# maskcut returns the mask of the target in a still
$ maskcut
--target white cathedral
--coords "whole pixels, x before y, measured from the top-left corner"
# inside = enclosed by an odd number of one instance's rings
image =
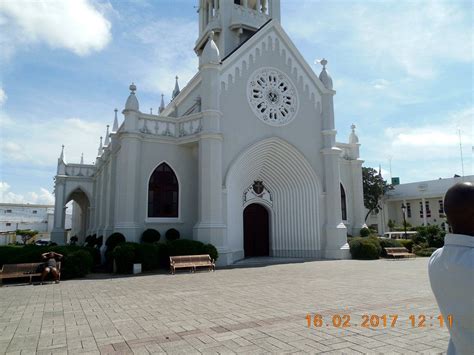
[[[128,241],[139,242],[144,229],[157,229],[163,236],[169,228],[176,228],[182,237],[214,244],[220,253],[219,264],[228,265],[246,257],[263,256],[340,259],[349,257],[347,234],[357,235],[364,225],[364,213],[360,145],[353,126],[348,143],[336,142],[333,99],[335,94],[332,81],[326,69],[327,61],[321,60],[322,70],[318,78],[282,28],[280,22],[280,0],[199,0],[199,34],[194,50],[199,58],[198,72],[181,91],[177,83],[170,102],[166,107],[162,99],[158,115],[140,112],[135,84],[130,85],[130,93],[123,110],[123,122],[119,124],[116,109],[113,127],[101,141],[95,164],[66,163],[63,151],[59,159],[55,184],[55,218],[52,240],[60,244],[66,243],[65,220],[65,204],[74,200],[73,228],[82,242],[86,235],[97,234],[105,239],[115,232],[122,233]]]

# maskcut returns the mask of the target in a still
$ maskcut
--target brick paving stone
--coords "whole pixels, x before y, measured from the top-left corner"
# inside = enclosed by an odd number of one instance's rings
[[[440,314],[429,286],[426,257],[394,263],[386,260],[370,261],[329,261],[279,265],[257,268],[224,269],[211,273],[179,273],[174,276],[162,274],[134,277],[74,280],[40,286],[28,285],[11,287],[7,286],[0,288],[0,353],[43,353],[140,354],[235,353],[244,354],[279,353],[446,353],[449,336],[447,329],[436,326],[413,328],[409,320],[410,313],[435,318]],[[364,315],[398,315],[396,326],[364,328],[361,324]],[[308,326],[306,315],[321,314],[325,319],[322,327]],[[351,328],[334,327],[334,320],[343,315],[350,315]]]

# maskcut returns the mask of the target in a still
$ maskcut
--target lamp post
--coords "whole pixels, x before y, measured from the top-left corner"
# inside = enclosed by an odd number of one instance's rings
[[[405,213],[406,211],[406,207],[404,203],[402,203],[401,207],[403,216],[404,226],[404,238],[407,239],[407,232],[406,221],[406,217]]]

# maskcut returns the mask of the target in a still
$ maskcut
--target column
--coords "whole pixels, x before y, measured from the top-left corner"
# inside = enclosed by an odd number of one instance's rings
[[[222,257],[217,261],[221,264],[227,265],[233,260],[227,245],[226,227],[223,217],[223,194],[222,145],[223,138],[220,128],[220,122],[222,115],[220,108],[220,78],[219,67],[220,55],[216,49],[212,33],[203,52],[208,54],[202,58],[200,67],[201,77],[201,90],[207,94],[202,96],[201,106],[202,110],[202,129],[199,142],[198,165],[198,221],[193,230],[193,238],[202,242],[214,244]]]
[[[353,187],[353,203],[352,207],[353,221],[353,226],[352,235],[359,235],[361,229],[367,227],[365,220],[365,213],[363,192],[362,169],[363,160],[356,159],[351,161],[351,168]]]
[[[347,242],[347,230],[342,221],[340,191],[340,181],[339,158],[341,153],[340,149],[336,147],[335,141],[336,131],[334,127],[334,118],[333,99],[334,91],[332,91],[322,94],[322,113],[323,129],[322,133],[323,141],[323,147],[322,151],[324,162],[324,182],[326,197],[326,218],[324,230],[325,235],[324,252],[324,257],[334,259],[349,258],[349,248]]]
[[[424,226],[427,226],[426,205],[426,201],[423,195],[422,197],[422,204],[423,218],[423,222]]]
[[[65,201],[65,181],[63,178],[56,176],[55,189],[55,198],[54,221],[54,226],[51,232],[51,241],[56,243],[59,245],[65,245],[67,236],[65,229],[65,208],[66,210]]]
[[[117,185],[116,190],[115,218],[114,232],[120,232],[126,237],[127,241],[136,242],[140,242],[140,237],[138,220],[138,211],[137,206],[138,200],[137,191],[139,187],[139,180],[138,176],[139,172],[140,154],[141,149],[140,145],[139,136],[132,133],[129,133],[123,136],[121,143],[121,153],[117,160],[117,170],[122,172],[116,176]]]

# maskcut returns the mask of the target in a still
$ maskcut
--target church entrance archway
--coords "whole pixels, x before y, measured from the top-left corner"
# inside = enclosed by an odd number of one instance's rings
[[[269,256],[269,242],[270,238],[269,233],[269,215],[267,209],[261,205],[255,203],[249,205],[245,208],[243,213],[244,231],[244,249],[245,257]]]

